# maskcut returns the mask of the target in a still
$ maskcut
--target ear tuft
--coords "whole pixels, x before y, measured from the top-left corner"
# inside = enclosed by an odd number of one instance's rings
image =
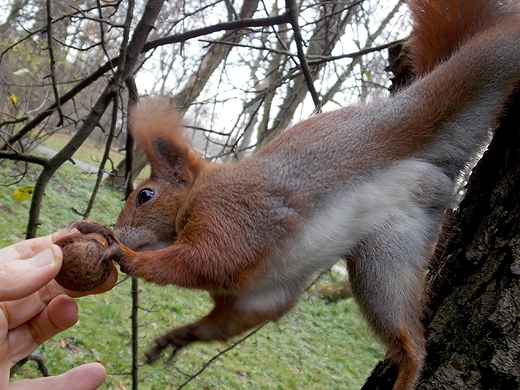
[[[136,142],[143,150],[147,156],[152,168],[152,177],[159,177],[169,180],[189,182],[195,178],[206,163],[201,156],[194,152],[185,136],[176,110],[170,106],[165,98],[147,98],[139,101],[129,114],[129,128]]]

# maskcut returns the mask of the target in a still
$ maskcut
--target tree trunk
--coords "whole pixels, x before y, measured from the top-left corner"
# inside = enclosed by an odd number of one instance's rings
[[[428,334],[428,362],[420,388],[433,389],[452,387],[459,389],[516,389],[520,387],[520,176],[520,95],[518,95],[505,116],[488,150],[477,166],[467,186],[467,195],[457,211],[444,227],[443,237],[439,245],[438,259],[431,266],[430,280],[432,288],[431,313],[427,318]]]
[[[520,168],[520,94],[512,101],[488,149],[475,168],[468,183],[466,196],[454,213],[448,216],[436,251],[437,255],[430,268],[429,277],[431,288],[427,315],[424,322],[427,332],[427,363],[418,389],[520,389]],[[381,362],[368,379],[363,389],[391,389],[395,373]]]

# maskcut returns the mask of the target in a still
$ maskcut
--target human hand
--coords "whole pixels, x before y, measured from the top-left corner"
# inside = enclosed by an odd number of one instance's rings
[[[88,294],[105,292],[114,286],[117,280],[117,272],[114,267],[110,276],[104,283],[88,293],[78,293],[64,289],[53,280],[61,268],[62,258],[61,249],[54,242],[70,233],[66,231],[59,231],[52,235],[25,241],[0,249],[0,389],[18,389],[86,390],[98,388],[104,380],[106,375],[104,367],[97,363],[86,364],[75,368],[59,376],[25,380],[9,383],[10,368],[18,361],[29,355],[42,343],[51,337],[75,324],[78,319],[78,306],[72,298]]]

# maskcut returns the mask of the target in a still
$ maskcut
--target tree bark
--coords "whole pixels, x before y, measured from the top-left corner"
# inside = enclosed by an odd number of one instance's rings
[[[503,119],[487,151],[476,167],[467,186],[467,195],[457,210],[444,226],[442,238],[438,246],[438,257],[432,264],[430,272],[431,293],[430,314],[426,319],[428,343],[428,362],[419,389],[455,388],[460,389],[514,389],[520,387],[520,180],[520,95],[517,95]]]
[[[428,358],[419,389],[520,389],[520,180],[520,93],[509,101],[509,109],[505,113],[489,147],[475,168],[466,187],[466,195],[455,212],[448,214],[429,273],[430,292],[424,324],[426,329]],[[381,361],[367,381],[363,389],[391,389],[395,372]]]

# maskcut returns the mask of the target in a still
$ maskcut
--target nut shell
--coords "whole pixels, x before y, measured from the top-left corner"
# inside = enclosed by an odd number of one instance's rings
[[[63,256],[63,260],[62,267],[55,279],[61,286],[72,291],[83,292],[89,291],[101,284],[109,277],[112,269],[112,261],[103,259],[103,257],[108,247],[108,243],[102,235],[95,233],[84,234],[78,233],[62,238],[55,243],[62,248]]]

